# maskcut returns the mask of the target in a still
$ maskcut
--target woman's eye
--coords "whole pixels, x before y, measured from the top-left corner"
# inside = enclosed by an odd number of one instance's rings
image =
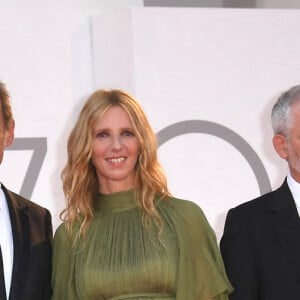
[[[108,134],[106,132],[100,132],[96,134],[96,137],[101,137],[99,138],[106,137]]]
[[[123,136],[134,136],[134,133],[131,131],[128,130],[123,132]]]

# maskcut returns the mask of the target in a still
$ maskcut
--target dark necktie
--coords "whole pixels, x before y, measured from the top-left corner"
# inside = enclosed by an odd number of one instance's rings
[[[0,300],[6,300],[6,293],[5,286],[4,275],[3,264],[2,255],[1,246],[0,249]]]

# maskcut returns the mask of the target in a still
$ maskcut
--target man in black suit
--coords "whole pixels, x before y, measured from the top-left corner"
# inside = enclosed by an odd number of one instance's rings
[[[229,210],[225,224],[224,232],[220,245],[228,276],[235,290],[230,296],[230,300],[277,300],[300,299],[300,220],[299,216],[300,208],[300,85],[291,88],[279,97],[272,110],[273,144],[276,151],[281,158],[287,161],[289,172],[281,187],[274,191]]]
[[[0,291],[0,300],[49,300],[51,297],[51,254],[52,232],[51,216],[48,210],[6,189],[4,185],[0,183]],[[9,96],[4,84],[0,82],[0,164],[2,161],[4,149],[12,144],[14,137],[14,122],[11,109]]]

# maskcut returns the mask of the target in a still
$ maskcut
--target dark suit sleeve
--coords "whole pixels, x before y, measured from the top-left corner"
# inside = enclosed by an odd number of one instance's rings
[[[52,263],[52,249],[53,233],[52,220],[50,212],[47,209],[45,217],[45,226],[46,240],[49,246],[49,249],[48,256],[46,259],[48,263],[48,267],[46,268],[47,272],[45,284],[45,287],[44,294],[45,292],[44,299],[51,299],[52,292],[51,283]]]
[[[256,265],[255,255],[253,250],[253,246],[251,243],[246,218],[239,214],[234,209],[229,211],[226,219],[223,237],[221,239],[220,247],[228,277],[234,287],[234,291],[230,296],[230,300],[254,300],[258,299]]]
[[[30,231],[29,240],[31,244],[27,258],[28,271],[26,288],[24,290],[24,295],[22,299],[50,300],[52,292],[51,285],[51,279],[52,265],[51,261],[52,253],[52,224],[50,212],[45,209],[36,209],[29,212],[30,218]]]

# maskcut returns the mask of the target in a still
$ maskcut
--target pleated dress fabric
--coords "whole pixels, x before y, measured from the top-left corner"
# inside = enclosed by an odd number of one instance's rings
[[[76,238],[76,225],[74,229],[72,242],[68,238],[64,224],[59,227],[54,237],[53,260],[53,300],[119,300],[123,299],[146,300],[165,300],[178,299],[185,300],[214,298],[219,300],[228,299],[227,295],[232,289],[225,273],[223,263],[219,253],[214,234],[200,208],[195,204],[188,201],[172,198],[167,201],[156,201],[158,211],[163,221],[163,230],[160,235],[154,223],[147,231],[142,221],[142,214],[134,196],[134,190],[116,193],[108,195],[99,194],[95,199],[92,223],[86,236],[80,240]]]

